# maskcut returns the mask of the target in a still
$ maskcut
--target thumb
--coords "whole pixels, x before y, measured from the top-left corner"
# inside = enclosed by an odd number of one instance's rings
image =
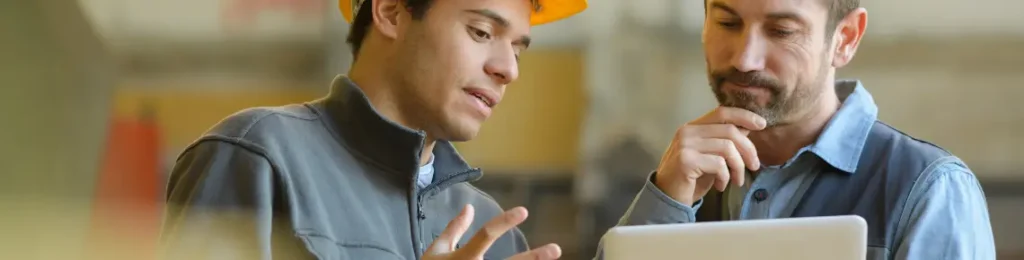
[[[428,255],[446,253],[454,251],[457,243],[470,226],[474,217],[474,209],[471,204],[467,204],[459,214],[449,222],[445,229],[432,243],[427,252]]]

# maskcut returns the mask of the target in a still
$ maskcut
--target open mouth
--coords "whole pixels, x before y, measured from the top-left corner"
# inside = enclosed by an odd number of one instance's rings
[[[489,107],[493,107],[493,104],[485,97],[477,93],[469,93],[472,95]]]
[[[473,89],[467,89],[466,92],[480,101],[486,106],[490,108],[493,108],[496,104],[497,103],[494,99],[483,92],[484,91]]]

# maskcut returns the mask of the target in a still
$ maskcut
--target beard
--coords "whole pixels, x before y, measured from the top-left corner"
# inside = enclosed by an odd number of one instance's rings
[[[740,72],[734,68],[730,68],[725,70],[719,70],[709,71],[712,90],[717,100],[721,106],[741,108],[752,112],[764,118],[769,126],[775,125],[782,121],[785,116],[792,108],[788,98],[784,95],[785,86],[777,80],[761,72]],[[738,85],[761,88],[767,91],[769,95],[767,103],[763,105],[759,104],[758,100],[758,96],[750,92],[742,90],[724,90],[723,85],[728,82]]]
[[[784,124],[800,113],[802,108],[807,109],[814,103],[823,90],[828,67],[822,66],[811,82],[807,84],[799,84],[789,87],[779,80],[769,75],[759,71],[741,72],[734,68],[722,70],[709,70],[709,79],[713,93],[721,106],[741,108],[752,112],[764,118],[768,127]],[[758,95],[744,90],[725,90],[722,85],[727,82],[739,85],[765,89],[769,94],[768,101],[762,106],[758,101]],[[790,94],[785,91],[791,89]]]

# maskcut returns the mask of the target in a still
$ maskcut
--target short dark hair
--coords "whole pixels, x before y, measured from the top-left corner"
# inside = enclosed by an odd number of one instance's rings
[[[373,20],[371,13],[372,5],[373,0],[366,0],[361,5],[358,12],[353,19],[349,33],[346,42],[351,46],[353,57],[357,57],[363,43],[371,27]],[[410,12],[413,19],[418,20],[422,19],[434,0],[403,0],[406,6]]]
[[[828,8],[829,12],[826,27],[826,38],[830,39],[832,34],[839,21],[844,18],[856,9],[860,7],[860,0],[821,0]],[[708,0],[704,0],[705,9],[707,12],[707,6]]]
[[[829,15],[826,30],[826,38],[831,40],[832,32],[833,34],[838,22],[839,22],[856,9],[860,7],[860,0],[826,0],[829,7]]]

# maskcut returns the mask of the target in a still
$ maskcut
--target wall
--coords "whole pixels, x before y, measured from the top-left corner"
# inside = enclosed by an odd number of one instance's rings
[[[193,83],[186,87],[162,83],[142,82],[123,82],[114,99],[114,114],[121,116],[140,116],[149,112],[159,123],[166,150],[171,157],[223,118],[245,108],[257,106],[270,106],[301,102],[314,99],[322,95],[321,91],[311,90],[307,83],[284,83],[263,88],[255,87],[251,89],[234,86],[230,83],[212,84]],[[216,90],[223,87],[228,90]]]
[[[337,1],[307,0],[277,1],[271,0],[151,0],[143,1],[121,0],[78,0],[97,28],[99,33],[106,38],[114,40],[113,44],[120,45],[138,39],[159,39],[176,42],[213,42],[240,38],[263,41],[316,41],[322,39],[325,28],[325,14],[340,16],[332,3]]]
[[[74,1],[0,1],[0,109],[0,174],[4,178],[0,183],[0,244],[0,259],[61,259],[80,254],[86,232],[84,228],[88,220],[87,209],[91,206],[94,180],[99,166],[101,147],[106,125],[108,103],[116,78],[113,61],[107,56],[108,50],[97,37]]]
[[[585,99],[582,83],[582,53],[576,50],[550,49],[530,52],[522,58],[520,79],[508,87],[502,102],[490,119],[485,123],[479,135],[475,140],[458,145],[460,151],[471,164],[499,172],[532,172],[541,171],[572,172],[576,164],[578,138]]]

